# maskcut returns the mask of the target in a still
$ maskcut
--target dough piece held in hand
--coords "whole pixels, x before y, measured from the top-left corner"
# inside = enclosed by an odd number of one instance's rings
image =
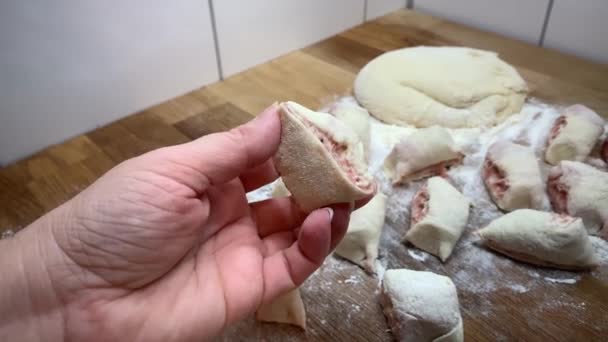
[[[486,227],[477,232],[483,244],[490,248],[515,259],[537,265],[570,270],[590,269],[597,266],[598,261],[586,230],[581,219],[559,214],[527,209],[519,209],[494,220]]]
[[[363,144],[365,156],[365,160],[368,160],[369,156],[370,136],[370,131],[371,127],[370,120],[370,116],[367,110],[353,103],[349,103],[344,101],[339,101],[331,106],[329,113],[333,115],[338,119],[350,127],[358,136]]]
[[[431,341],[438,342],[459,342],[464,340],[462,321],[456,288],[450,278],[433,273],[403,269],[386,270],[382,284],[381,305],[396,341],[407,342]]]
[[[553,208],[556,212],[582,218],[586,228],[590,234],[603,235],[604,238],[608,238],[608,173],[599,170],[584,163],[569,161],[563,161],[551,169],[547,186],[547,190]]]
[[[490,146],[487,153],[483,166],[482,177],[486,187],[492,199],[497,205],[500,208],[507,211],[524,208],[542,209],[543,203],[543,185],[539,165],[535,155],[531,148],[505,141],[500,141]]]
[[[263,304],[256,313],[256,320],[266,322],[283,323],[298,326],[304,329],[306,328],[306,313],[299,289],[295,289],[284,294],[268,304]]]
[[[439,257],[443,262],[448,258],[465,228],[469,216],[470,200],[464,196],[446,180],[440,177],[432,177],[427,182],[414,196],[411,208],[411,223],[410,228],[404,238],[417,247]]]
[[[459,152],[449,132],[444,128],[437,126],[421,129],[414,132],[410,135],[402,139],[393,149],[384,161],[384,168],[385,172],[392,180],[394,184],[400,184],[419,179],[436,175],[445,175],[448,168],[462,161],[463,154]]]
[[[563,160],[583,161],[589,155],[603,131],[603,119],[592,110],[582,105],[574,105],[565,109],[564,113],[555,122],[548,139],[545,154],[545,160],[550,164],[555,165]]]
[[[378,255],[378,246],[380,237],[384,223],[386,206],[386,196],[379,191],[366,205],[356,210],[351,214],[350,221],[346,235],[336,248],[335,253],[361,266],[367,271],[371,273],[375,273],[375,261]]]
[[[300,207],[305,211],[309,211],[335,203],[348,203],[373,196],[375,189],[374,180],[368,175],[364,155],[363,146],[358,137],[349,127],[331,115],[326,113],[314,112],[294,102],[280,103],[280,115],[282,126],[281,141],[275,159],[275,165],[285,184]]]
[[[426,127],[437,125],[453,128],[487,126],[501,122],[510,115],[520,111],[527,95],[528,89],[524,80],[513,67],[503,61],[493,52],[461,47],[429,47],[421,46],[390,51],[374,59],[361,69],[355,81],[354,92],[357,99],[373,116],[387,123],[407,126]]]

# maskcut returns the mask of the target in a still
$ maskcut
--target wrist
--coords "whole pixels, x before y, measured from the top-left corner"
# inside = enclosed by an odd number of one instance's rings
[[[62,261],[57,258],[58,254],[53,249],[52,223],[56,214],[52,211],[18,233],[14,237],[0,241],[0,293],[0,340],[49,341],[62,340],[64,336],[64,306],[53,283],[49,270],[49,265],[56,265]]]

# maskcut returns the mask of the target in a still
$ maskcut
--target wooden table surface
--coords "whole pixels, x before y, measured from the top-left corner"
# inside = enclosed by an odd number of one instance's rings
[[[608,66],[597,64],[406,10],[401,10],[354,28],[306,48],[288,54],[213,84],[153,107],[40,152],[26,159],[0,169],[0,230],[18,230],[76,194],[110,168],[124,160],[162,146],[184,142],[212,132],[223,131],[248,120],[274,101],[293,100],[316,109],[339,96],[349,93],[358,70],[370,60],[388,50],[417,45],[460,45],[497,51],[503,59],[517,67],[532,89],[531,96],[553,103],[566,104],[583,103],[605,116],[608,112]],[[449,262],[443,265],[432,258],[413,258],[402,244],[383,241],[381,254],[387,259],[389,268],[405,267],[421,270],[427,269],[456,278],[467,341],[519,340],[608,341],[608,265],[592,273],[572,274],[577,280],[573,285],[543,280],[551,274],[488,253],[488,258],[500,259],[491,274],[479,273],[470,279],[458,278],[463,266]],[[251,318],[231,328],[219,340],[316,340],[383,341],[392,339],[378,303],[378,280],[365,275],[359,268],[330,257],[326,265],[304,284],[302,292],[308,313],[308,330],[304,332],[294,327],[255,323]],[[526,284],[536,280],[535,287],[499,286],[507,278]],[[477,287],[470,285],[472,281],[479,283]]]

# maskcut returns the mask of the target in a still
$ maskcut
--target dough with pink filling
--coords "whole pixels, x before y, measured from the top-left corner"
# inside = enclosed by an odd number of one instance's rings
[[[300,207],[305,211],[309,211],[335,203],[349,203],[372,196],[375,191],[375,184],[372,178],[368,175],[364,155],[364,149],[360,140],[354,131],[341,121],[329,114],[312,111],[294,102],[285,102],[280,104],[280,115],[282,126],[281,141],[275,157],[275,165],[285,184]]]
[[[353,103],[349,103],[344,101],[339,101],[331,106],[329,113],[333,115],[338,119],[350,127],[359,137],[364,147],[365,159],[368,160],[369,156],[370,136],[371,132],[370,115],[367,110]]]
[[[484,228],[477,231],[482,243],[493,250],[506,255],[514,259],[537,265],[570,270],[584,270],[593,268],[598,265],[598,260],[584,225],[581,219],[559,214],[528,209],[519,209],[494,220]]]
[[[553,208],[556,212],[578,217],[582,217],[584,223],[590,234],[602,235],[604,238],[608,238],[608,174],[584,163],[569,161],[562,161],[557,165],[551,169],[547,186],[547,190]]]
[[[469,216],[470,200],[464,196],[446,180],[440,177],[432,177],[427,182],[414,196],[411,209],[411,225],[404,238],[417,247],[439,257],[443,261],[447,260],[465,228]]]
[[[543,203],[543,185],[539,165],[535,155],[531,148],[506,141],[500,141],[490,146],[487,153],[483,166],[482,175],[485,185],[492,199],[500,209],[507,211],[524,208],[542,209]]]
[[[392,180],[394,184],[402,184],[411,181],[437,175],[445,175],[449,167],[462,162],[463,155],[458,149],[452,137],[447,129],[437,126],[427,127],[414,132],[397,143],[385,160],[384,165],[385,172]]]
[[[568,107],[564,111],[554,124],[548,139],[545,154],[545,160],[550,164],[555,165],[563,160],[583,161],[590,153],[604,130],[604,120],[596,113],[585,106],[579,104]]]

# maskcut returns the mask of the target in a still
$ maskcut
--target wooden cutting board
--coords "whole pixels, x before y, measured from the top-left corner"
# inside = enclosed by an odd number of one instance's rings
[[[274,101],[293,100],[315,109],[339,96],[349,93],[357,71],[371,59],[388,50],[417,45],[459,45],[497,51],[503,59],[517,67],[532,89],[532,96],[556,104],[584,103],[606,117],[608,113],[608,67],[410,11],[402,10],[364,24],[308,47],[291,53],[233,76],[225,80],[197,90],[53,147],[0,170],[0,229],[18,230],[49,210],[70,198],[120,161],[161,146],[179,143],[207,134],[228,129],[248,120]],[[591,273],[556,273],[519,264],[490,253],[486,255],[495,267],[483,265],[469,270],[452,260],[443,265],[434,258],[387,239],[383,240],[381,254],[389,268],[405,267],[418,270],[429,270],[451,276],[458,287],[466,341],[526,340],[608,341],[608,264]],[[303,285],[302,292],[308,312],[308,328],[306,332],[293,327],[258,323],[248,319],[228,329],[219,341],[261,340],[268,341],[302,340],[321,341],[389,341],[391,337],[378,303],[378,281],[349,263],[330,257],[325,266]],[[404,233],[397,227],[391,233],[397,235]],[[463,253],[463,245],[455,253]]]

